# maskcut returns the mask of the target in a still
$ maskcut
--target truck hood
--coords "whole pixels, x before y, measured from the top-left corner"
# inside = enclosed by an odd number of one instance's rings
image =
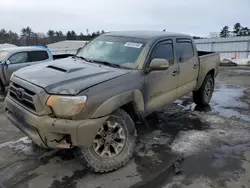
[[[36,65],[18,70],[13,75],[45,89],[47,93],[52,94],[71,95],[75,95],[83,90],[106,81],[129,73],[132,70],[114,68],[101,65],[93,63],[89,63],[79,59],[69,58],[58,60]]]

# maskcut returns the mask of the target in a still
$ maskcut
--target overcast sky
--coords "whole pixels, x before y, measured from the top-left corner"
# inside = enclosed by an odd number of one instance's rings
[[[250,0],[161,0],[0,0],[0,27],[20,33],[20,29],[29,25],[35,32],[46,32],[50,29],[58,30],[62,30],[64,33],[69,30],[74,30],[78,33],[81,32],[86,33],[86,28],[91,32],[102,29],[106,31],[117,30],[131,30],[139,29],[160,30],[165,29],[168,31],[180,32],[200,36],[208,36],[210,32],[220,31],[223,26],[228,25],[231,29],[235,23],[238,22],[245,26],[250,27]]]

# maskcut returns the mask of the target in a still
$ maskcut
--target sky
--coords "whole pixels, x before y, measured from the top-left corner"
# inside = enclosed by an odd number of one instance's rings
[[[231,30],[236,22],[240,22],[242,25],[250,28],[250,0],[161,0],[0,0],[0,27],[20,33],[21,28],[29,26],[35,32],[42,32],[46,33],[50,29],[63,31],[65,33],[69,30],[73,30],[77,33],[82,32],[86,34],[87,29],[91,32],[98,30],[112,31],[117,30],[162,30],[185,33],[192,35],[206,37],[211,32],[219,32],[227,24]]]

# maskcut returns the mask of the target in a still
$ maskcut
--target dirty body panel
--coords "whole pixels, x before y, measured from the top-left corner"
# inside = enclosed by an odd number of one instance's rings
[[[37,65],[32,67],[32,69],[27,68],[19,71],[15,73],[15,76],[34,84],[40,87],[45,89],[46,92],[50,94],[71,95],[77,95],[81,91],[90,87],[96,84],[100,84],[100,83],[113,78],[126,74],[130,72],[130,70],[118,69],[108,67],[104,66],[101,67],[97,64],[91,63],[75,58],[70,57],[65,59],[57,60],[50,64],[43,64]],[[44,74],[37,74],[37,72],[41,72]]]
[[[34,142],[43,147],[56,148],[70,148],[73,146],[80,146],[89,147],[93,141],[98,130],[114,111],[126,105],[130,104],[137,115],[144,116],[164,106],[168,103],[191,92],[195,89],[199,89],[205,77],[209,71],[214,70],[214,76],[216,76],[218,71],[218,59],[219,55],[215,54],[204,56],[199,59],[196,50],[194,46],[194,62],[191,58],[187,61],[190,65],[186,64],[181,66],[178,58],[178,54],[175,50],[177,37],[186,38],[194,45],[193,41],[190,36],[163,32],[125,32],[118,32],[116,33],[104,34],[104,36],[114,36],[116,41],[121,36],[123,42],[126,38],[129,41],[121,44],[128,48],[133,48],[138,51],[137,57],[134,63],[126,63],[126,55],[124,59],[126,67],[122,67],[118,64],[112,63],[118,67],[110,66],[107,62],[91,61],[86,58],[73,57],[55,61],[51,64],[47,63],[33,66],[32,69],[26,68],[16,72],[12,75],[10,90],[5,101],[5,108],[7,117],[15,125],[31,138]],[[47,104],[51,97],[58,98],[65,96],[67,98],[78,98],[85,101],[80,113],[67,117],[56,114],[56,110]],[[173,50],[173,55],[171,58],[171,65],[165,70],[148,71],[151,60],[151,56],[153,52],[159,44],[172,46]],[[193,74],[193,64],[197,66],[195,70],[195,74]],[[18,92],[23,91],[21,99]],[[121,58],[125,51],[120,51]],[[177,81],[181,79],[183,83]],[[118,60],[110,59],[115,62]],[[136,41],[136,44],[130,41]],[[142,43],[138,43],[141,39]],[[141,47],[141,51],[137,50]]]
[[[218,53],[212,53],[212,54],[201,56],[199,56],[200,66],[198,80],[195,90],[198,90],[201,86],[205,77],[209,71],[213,70],[214,77],[216,77],[219,71],[219,69],[220,57]]]
[[[29,137],[38,145],[42,147],[55,148],[70,148],[74,146],[82,146],[86,147],[90,146],[100,125],[108,118],[108,116],[100,118],[95,119],[77,120],[72,120],[52,118],[48,115],[44,116],[38,116],[26,110],[23,110],[21,106],[16,106],[14,101],[8,97],[6,100],[6,106],[5,106],[7,118],[23,132]]]

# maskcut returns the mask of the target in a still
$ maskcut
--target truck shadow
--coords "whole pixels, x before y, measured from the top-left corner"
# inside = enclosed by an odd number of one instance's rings
[[[135,163],[137,164],[137,168],[141,175],[143,179],[148,180],[152,175],[152,173],[158,173],[169,168],[174,171],[172,167],[175,162],[183,159],[183,156],[173,153],[171,149],[171,145],[176,138],[180,131],[188,131],[190,130],[203,131],[210,128],[210,124],[202,120],[202,113],[211,111],[211,106],[195,106],[189,98],[187,98],[186,104],[194,106],[192,110],[189,108],[179,107],[177,103],[172,104],[165,108],[165,110],[151,114],[145,119],[149,125],[149,129],[140,122],[137,123],[138,131],[138,142],[136,150],[135,159]],[[166,109],[168,109],[168,113],[166,113]]]
[[[63,163],[66,166],[79,163],[80,167],[70,176],[66,176],[59,180],[54,180],[51,185],[50,188],[61,186],[63,187],[76,188],[76,182],[91,177],[98,179],[100,178],[100,184],[104,177],[108,178],[112,177],[116,181],[119,179],[135,179],[139,176],[143,181],[152,178],[152,173],[157,174],[166,169],[173,170],[172,165],[183,157],[172,152],[170,146],[180,131],[191,130],[193,129],[198,130],[204,130],[208,128],[208,125],[200,120],[199,113],[192,114],[192,111],[188,110],[183,111],[183,107],[179,108],[176,103],[172,108],[178,108],[178,110],[173,113],[165,115],[160,112],[158,112],[147,117],[147,121],[150,127],[148,130],[141,121],[136,123],[138,129],[138,140],[134,160],[132,160],[124,167],[114,172],[106,174],[97,174],[90,172],[87,166],[74,149],[70,151],[64,150],[57,151],[50,155],[46,155],[45,157],[40,157],[39,160],[41,165],[50,165],[55,158],[59,163]],[[136,169],[127,172],[135,163]]]
[[[65,175],[60,178],[53,178],[53,181],[50,187],[66,187],[73,188],[77,187],[77,182],[82,180],[87,181],[86,179],[93,179],[101,184],[99,185],[105,184],[104,179],[110,179],[113,181],[131,181],[135,178],[137,182],[138,176],[141,178],[140,183],[136,183],[134,187],[146,187],[145,182],[164,172],[163,178],[159,176],[160,180],[158,181],[164,181],[170,172],[175,172],[174,164],[178,161],[182,161],[185,156],[182,155],[173,151],[172,146],[175,141],[181,132],[190,132],[198,134],[205,133],[211,129],[211,125],[208,121],[204,121],[204,116],[216,114],[222,116],[233,118],[229,113],[223,114],[227,109],[235,111],[242,109],[243,110],[248,110],[248,106],[240,100],[242,97],[247,100],[246,96],[244,96],[244,89],[237,87],[233,87],[222,85],[216,87],[215,93],[210,106],[198,106],[194,104],[191,96],[186,96],[182,99],[168,105],[163,109],[150,115],[146,118],[149,128],[141,122],[137,122],[136,125],[138,129],[138,142],[136,148],[134,161],[133,159],[124,167],[114,172],[106,174],[97,174],[90,172],[86,164],[79,157],[75,149],[71,150],[50,151],[38,149],[34,152],[33,157],[29,156],[30,160],[34,160],[37,165],[30,167],[30,171],[34,171],[38,178],[41,172],[35,170],[43,165],[47,171],[52,166],[56,166],[69,173],[69,175]],[[72,172],[71,166],[76,166],[77,168]],[[8,187],[8,182],[12,182],[12,178],[4,184]],[[155,187],[153,184],[151,187]]]

